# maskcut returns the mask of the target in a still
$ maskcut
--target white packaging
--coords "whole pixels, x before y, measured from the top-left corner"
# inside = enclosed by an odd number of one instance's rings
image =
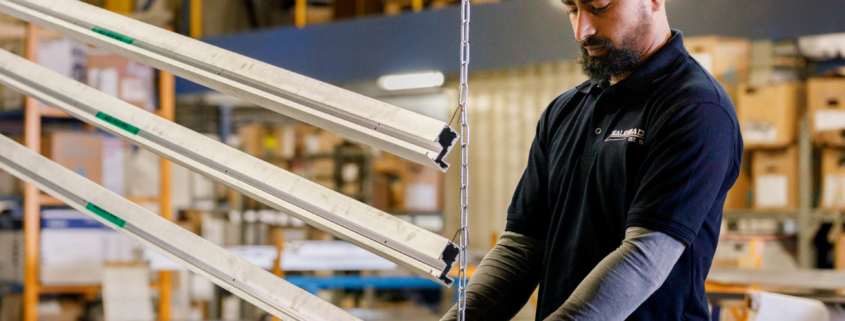
[[[136,254],[141,245],[122,234],[107,227],[85,214],[74,210],[47,210],[42,212],[42,226],[40,248],[40,280],[42,284],[59,285],[70,285],[74,284],[93,285],[100,284],[102,280],[104,262],[125,262],[136,261]]]
[[[223,246],[225,242],[225,222],[223,219],[214,217],[211,213],[203,213],[202,216],[201,236],[213,244],[219,246]]]
[[[410,210],[427,211],[434,211],[438,209],[438,187],[433,184],[408,184],[406,188],[405,199],[405,207]]]
[[[747,294],[751,302],[752,310],[749,320],[770,321],[816,320],[817,321],[830,321],[830,314],[824,303],[817,300],[802,298],[780,294],[757,291],[752,291]]]
[[[103,179],[103,187],[119,195],[126,195],[126,171],[125,171],[129,146],[126,142],[114,137],[108,137],[104,139],[103,162],[103,171],[102,175]]]
[[[155,319],[151,289],[150,290],[149,269],[145,266],[135,266],[106,267],[103,272],[102,292],[105,320],[116,321],[151,321]]]
[[[743,141],[747,144],[756,144],[775,143],[777,140],[777,126],[771,123],[755,121],[746,121],[741,124],[742,128],[742,135]]]
[[[37,59],[38,64],[56,72],[66,77],[73,79],[82,83],[86,83],[88,60],[88,48],[85,44],[69,39],[63,39],[59,40],[46,40],[39,43]],[[42,103],[38,103],[43,106],[47,106]]]
[[[788,203],[788,179],[786,175],[760,175],[755,180],[754,198],[756,207],[771,207],[773,208],[786,207]]]
[[[832,130],[836,130],[845,129],[845,111],[839,110],[827,109],[822,110],[818,110],[815,112],[814,123],[814,130],[817,132]]]
[[[845,174],[826,174],[823,179],[822,198],[822,206],[828,208],[841,208],[845,207]]]

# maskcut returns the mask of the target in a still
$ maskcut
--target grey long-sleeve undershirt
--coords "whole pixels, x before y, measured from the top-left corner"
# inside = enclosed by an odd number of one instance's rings
[[[666,234],[637,227],[626,229],[626,237],[621,246],[602,260],[579,285],[567,301],[545,321],[591,320],[624,320],[654,292],[661,286],[685,249],[684,244]],[[467,320],[509,320],[521,309],[537,285],[537,277],[542,258],[543,246],[537,239],[514,233],[505,233],[496,246],[485,258],[468,285]],[[441,321],[457,320],[457,308],[455,305]],[[526,251],[519,255],[519,250]]]

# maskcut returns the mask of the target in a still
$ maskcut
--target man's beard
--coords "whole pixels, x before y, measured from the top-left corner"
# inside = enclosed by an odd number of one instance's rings
[[[606,38],[591,37],[584,41],[580,42],[581,55],[576,59],[581,66],[583,73],[592,79],[599,81],[608,80],[612,77],[622,76],[633,71],[639,66],[642,61],[643,54],[638,48],[642,48],[641,43],[643,35],[647,34],[650,29],[650,25],[647,19],[643,19],[637,27],[627,34],[618,47],[613,45],[610,39]],[[590,56],[585,46],[601,46],[607,49],[603,55],[597,56]]]

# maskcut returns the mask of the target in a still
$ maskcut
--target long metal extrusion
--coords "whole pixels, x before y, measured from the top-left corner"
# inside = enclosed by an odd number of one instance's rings
[[[110,51],[266,108],[430,167],[445,171],[450,166],[444,160],[459,136],[447,123],[421,115],[219,48],[76,0],[0,0],[0,11],[18,18],[53,30],[73,38]]]
[[[454,282],[448,276],[459,250],[450,240],[296,175],[148,112],[5,51],[0,50],[0,83],[57,108],[76,118],[93,125],[226,185],[272,207],[296,217],[314,226],[379,255],[404,267],[447,286]]]
[[[1,135],[0,136],[0,168],[52,195],[74,208],[93,217],[102,223],[126,235],[244,299],[283,320],[360,320],[335,306],[234,255],[202,238],[98,185]]]

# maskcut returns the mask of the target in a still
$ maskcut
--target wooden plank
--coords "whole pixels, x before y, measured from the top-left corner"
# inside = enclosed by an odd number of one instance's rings
[[[346,312],[252,264],[163,218],[123,198],[34,152],[27,149],[4,136],[0,135],[0,168],[60,199],[75,209],[87,214],[102,223],[152,249],[273,315],[285,320],[325,320],[348,321],[360,320]],[[63,290],[76,291],[81,287],[71,287]]]
[[[125,102],[62,76],[45,68],[28,62],[5,51],[0,51],[0,83],[54,106],[85,122],[89,123],[237,190],[244,194],[364,248],[413,271],[448,286],[453,281],[445,276],[457,254],[457,249],[448,239],[407,222],[256,158],[234,149],[222,143],[151,114]]]
[[[334,132],[349,139],[364,143],[421,164],[444,171],[449,167],[442,161],[457,139],[457,133],[444,122],[403,109],[240,55],[74,0],[28,0],[10,1],[0,1],[0,11],[24,20],[31,21],[97,47],[114,52],[150,66],[167,71],[184,78],[321,128]]]

